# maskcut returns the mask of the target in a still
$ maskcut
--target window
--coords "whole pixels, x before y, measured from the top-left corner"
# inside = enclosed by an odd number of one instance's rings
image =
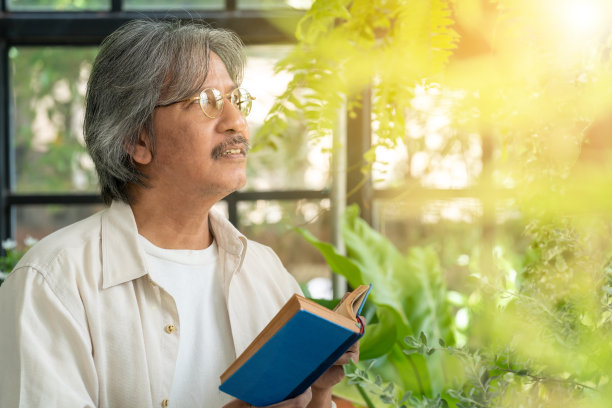
[[[49,47],[27,46],[16,46],[9,49],[11,87],[13,140],[15,184],[11,187],[15,193],[95,193],[97,189],[97,182],[93,163],[86,152],[82,131],[84,112],[84,101],[87,79],[97,51],[96,47],[69,47],[63,46]]]

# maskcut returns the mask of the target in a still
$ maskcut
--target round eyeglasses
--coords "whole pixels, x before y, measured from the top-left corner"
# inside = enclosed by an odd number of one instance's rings
[[[198,96],[177,101],[166,104],[154,106],[157,107],[164,107],[183,102],[194,102],[198,101],[204,115],[210,118],[215,118],[219,116],[223,109],[225,99],[227,98],[231,104],[235,106],[245,117],[250,113],[252,105],[252,101],[256,99],[245,88],[237,88],[225,95],[222,92],[215,88],[206,88]]]

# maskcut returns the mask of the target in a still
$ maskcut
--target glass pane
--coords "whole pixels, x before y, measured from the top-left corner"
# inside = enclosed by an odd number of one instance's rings
[[[313,0],[237,0],[237,7],[240,9],[264,9],[285,8],[304,9],[308,9],[312,6]]]
[[[286,138],[276,141],[277,149],[265,148],[249,155],[248,165],[248,181],[245,190],[263,190],[324,189],[328,183],[329,176],[331,139],[313,141],[308,138],[303,126],[299,123],[290,124]],[[274,64],[288,54],[293,47],[286,45],[258,45],[247,47],[247,64],[243,86],[257,98],[254,102],[252,111],[248,118],[251,132],[252,144],[257,144],[258,131],[276,97],[282,94],[292,77],[285,73],[274,74]]]
[[[394,143],[379,136],[377,128],[380,122],[376,117],[373,123],[374,132],[373,139],[377,162],[373,167],[372,175],[377,188],[391,188],[418,181],[420,185],[431,188],[454,189],[466,188],[477,182],[482,170],[482,141],[480,135],[458,130],[452,107],[457,97],[451,92],[442,91],[437,87],[416,86],[411,101],[412,109],[406,112],[405,133]],[[373,101],[374,105],[383,103],[374,96]]]
[[[110,0],[7,0],[7,8],[12,11],[41,11],[45,10],[60,11],[100,10],[110,10]]]
[[[303,227],[307,229],[319,239],[329,242],[331,235],[329,213],[330,200],[267,201],[261,200],[253,202],[238,202],[238,213],[241,232],[249,238],[271,247],[277,254],[287,269],[302,285],[317,279],[331,279],[330,271],[322,256],[300,235],[294,231],[292,227]],[[331,297],[331,284],[329,284],[329,293],[319,291],[310,294],[315,297]]]
[[[19,245],[23,244],[27,237],[31,237],[39,240],[55,231],[87,217],[106,207],[102,203],[95,205],[36,205],[18,206],[15,208],[16,212],[16,238]]]
[[[159,9],[168,10],[200,9],[203,10],[216,10],[225,8],[225,0],[181,0],[170,2],[166,0],[124,0],[124,9],[127,10],[161,10]]]
[[[97,181],[93,163],[85,149],[82,128],[84,113],[84,99],[87,81],[93,60],[97,51],[95,47],[12,47],[9,51],[13,108],[14,145],[16,173],[15,190],[20,193],[29,192],[97,192]]]

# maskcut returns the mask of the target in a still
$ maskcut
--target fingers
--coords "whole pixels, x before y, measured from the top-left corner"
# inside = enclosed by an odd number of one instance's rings
[[[310,387],[304,392],[304,393],[294,399],[293,405],[289,405],[292,407],[306,407],[310,402],[312,398],[312,391]]]
[[[305,392],[300,395],[296,397],[268,407],[269,408],[305,408],[310,402],[312,398],[312,391],[309,387]]]
[[[251,405],[245,402],[238,400],[233,400],[227,404],[222,407],[225,408],[249,408],[252,406]]]
[[[357,362],[359,359],[359,342],[357,342],[349,348],[328,370],[321,375],[313,385],[313,387],[320,389],[333,387],[343,379],[345,375],[343,366],[351,361]]]
[[[358,349],[353,351],[349,350],[342,355],[334,364],[334,366],[343,365],[349,363],[352,359],[352,361],[357,362],[359,357],[359,353]]]
[[[287,400],[273,405],[268,406],[267,408],[305,408],[310,402],[312,398],[312,392],[310,387],[305,392],[298,396],[292,399]],[[257,408],[252,405],[240,400],[234,400],[229,403],[222,408]]]
[[[346,351],[334,364],[335,365],[342,365],[347,364],[351,360],[356,363],[359,359],[359,341],[358,341]]]

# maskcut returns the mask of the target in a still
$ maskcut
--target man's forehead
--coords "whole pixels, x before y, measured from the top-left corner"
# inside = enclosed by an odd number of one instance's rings
[[[230,76],[224,63],[218,55],[211,51],[210,54],[208,66],[208,71],[203,85],[202,90],[209,87],[214,87],[225,93],[225,92],[229,92],[238,86]]]

